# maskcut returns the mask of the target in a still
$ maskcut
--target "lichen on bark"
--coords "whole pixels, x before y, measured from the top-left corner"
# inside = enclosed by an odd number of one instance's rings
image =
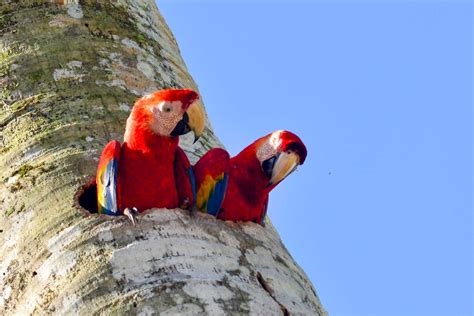
[[[169,87],[185,87],[198,90],[181,57],[174,38],[152,0],[70,1],[11,0],[0,3],[0,313],[7,314],[79,313],[86,314],[105,312],[163,314],[188,313],[248,313],[281,314],[283,305],[290,313],[326,314],[310,282],[288,253],[270,223],[264,228],[253,223],[241,224],[222,222],[205,215],[191,216],[183,210],[151,210],[141,217],[140,225],[134,227],[122,218],[112,218],[102,215],[84,216],[73,201],[76,191],[94,175],[100,151],[109,140],[122,138],[126,119],[135,100],[140,96],[154,90]],[[183,138],[181,144],[193,162],[211,147],[221,146],[208,123],[205,134],[199,143],[193,145],[189,138]],[[257,275],[264,279],[272,294],[262,287]]]

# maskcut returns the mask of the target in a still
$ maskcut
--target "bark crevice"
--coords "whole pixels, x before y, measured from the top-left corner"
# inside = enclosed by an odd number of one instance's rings
[[[153,209],[139,215],[139,225],[134,226],[124,217],[96,215],[96,194],[91,186],[101,150],[112,139],[121,140],[127,118],[136,99],[147,92],[172,87],[199,89],[187,71],[174,38],[152,0],[76,1],[54,1],[40,0],[8,1],[0,2],[0,310],[0,314],[127,314],[218,314],[241,313],[273,315],[281,314],[283,305],[288,313],[326,315],[310,281],[285,248],[270,221],[265,227],[251,223],[224,222],[203,214],[192,216],[184,210]],[[195,145],[191,136],[180,138],[180,144],[193,163],[210,148],[222,146],[208,123],[203,137]],[[270,292],[256,280],[254,271],[260,271],[272,287]]]
[[[289,316],[290,314],[288,310],[284,305],[280,303],[274,295],[274,292],[269,285],[265,280],[259,271],[256,275],[258,281],[261,286],[278,305],[279,305],[284,316]]]

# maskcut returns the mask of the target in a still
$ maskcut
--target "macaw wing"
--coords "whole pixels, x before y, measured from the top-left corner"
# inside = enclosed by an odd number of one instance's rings
[[[217,217],[225,197],[226,189],[227,189],[229,165],[229,155],[224,149],[216,148],[209,151],[195,164],[193,168],[196,180],[197,190],[196,200],[197,208],[201,211],[213,215]]]
[[[97,191],[98,213],[101,213],[109,215],[120,215],[118,204],[118,191],[119,187],[118,182],[118,167],[120,160],[120,156],[121,146],[119,142],[115,140],[108,143],[104,149],[100,158],[96,176]]]
[[[175,159],[174,166],[176,185],[179,201],[179,206],[184,209],[191,209],[195,207],[196,195],[196,188],[195,179],[192,167],[184,151],[179,146],[175,152]]]

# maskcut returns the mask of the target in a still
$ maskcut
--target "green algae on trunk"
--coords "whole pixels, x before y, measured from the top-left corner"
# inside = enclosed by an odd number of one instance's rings
[[[122,313],[181,312],[259,312],[264,305],[269,313],[282,311],[275,300],[293,312],[309,311],[314,314],[325,314],[305,274],[293,261],[274,230],[248,225],[226,223],[204,216],[192,217],[180,210],[155,210],[143,216],[143,225],[132,228],[125,219],[81,213],[74,199],[76,192],[94,175],[100,150],[111,139],[122,139],[126,119],[134,102],[139,96],[160,88],[177,87],[198,89],[187,71],[174,38],[152,0],[76,1],[5,0],[0,5],[0,314],[91,313],[110,312]],[[183,138],[181,143],[193,162],[208,149],[220,145],[209,124],[199,143],[192,145],[191,139]],[[286,282],[292,286],[284,288],[287,293],[275,290],[272,298],[261,288],[256,277],[258,271],[273,289]]]

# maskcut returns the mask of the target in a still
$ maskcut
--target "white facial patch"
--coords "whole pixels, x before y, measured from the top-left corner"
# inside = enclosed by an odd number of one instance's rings
[[[181,101],[171,101],[173,102],[167,101],[163,101],[159,103],[157,107],[160,111],[161,112],[169,113],[174,112],[180,112],[182,105]]]
[[[258,160],[262,162],[270,158],[278,153],[281,149],[282,144],[282,140],[280,137],[282,131],[280,130],[272,133],[272,134],[260,147],[257,151],[256,155]]]
[[[163,111],[163,109],[168,103],[167,101],[163,101],[161,102],[157,105],[150,108],[150,109],[154,114],[158,112],[159,110],[159,112]]]
[[[280,150],[282,144],[281,133],[284,131],[280,130],[278,131],[273,132],[269,140],[270,145],[276,150]]]
[[[177,111],[179,111],[182,107],[182,102],[180,101],[172,101],[174,102],[170,102],[171,106]]]
[[[181,101],[163,101],[158,104],[150,108],[156,121],[152,124],[152,129],[159,134],[165,136],[169,136],[178,123],[182,118],[184,113],[182,110],[182,105]]]

